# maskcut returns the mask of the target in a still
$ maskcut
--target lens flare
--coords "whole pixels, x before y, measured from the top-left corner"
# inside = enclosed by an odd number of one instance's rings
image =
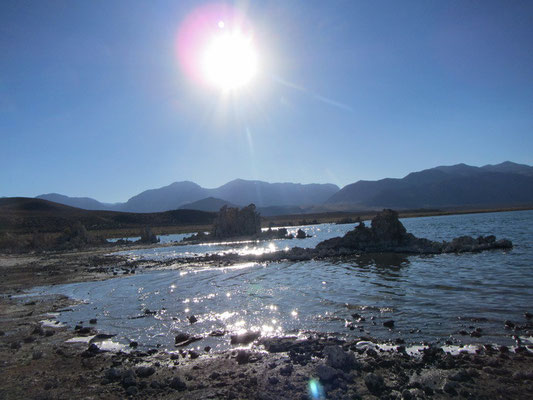
[[[308,387],[310,399],[315,400],[322,399],[326,398],[324,396],[324,391],[321,385],[318,380],[312,378],[309,382]]]

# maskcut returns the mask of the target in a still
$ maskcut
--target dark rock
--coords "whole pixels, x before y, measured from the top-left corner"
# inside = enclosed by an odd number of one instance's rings
[[[193,324],[197,322],[198,321],[196,317],[193,315],[187,317],[189,321],[190,324]]]
[[[44,331],[42,327],[40,326],[36,326],[33,330],[31,334],[33,335],[37,335],[37,334],[42,336],[44,335]]]
[[[175,345],[179,347],[187,346],[188,345],[196,341],[203,339],[203,337],[198,335],[199,336],[191,336],[191,335],[187,333],[181,332],[175,337]]]
[[[89,321],[90,324],[97,324],[97,319],[95,318],[91,319]]]
[[[105,378],[110,381],[117,381],[121,379],[123,375],[123,372],[120,370],[116,368],[112,367],[113,368],[109,368],[105,373]]]
[[[156,369],[150,366],[141,366],[136,369],[136,375],[142,378],[145,378],[150,376],[154,374]]]
[[[394,328],[394,324],[395,324],[393,320],[388,320],[390,321],[386,321],[383,323],[383,327],[384,326],[390,329]]]
[[[511,321],[510,320],[506,320],[504,324],[506,329],[511,329],[515,328],[516,325]]]
[[[179,332],[175,337],[175,343],[177,344],[188,340],[191,336],[190,334],[183,332]]]
[[[282,367],[281,367],[279,371],[282,376],[289,376],[291,375],[293,371],[293,367],[290,363],[286,365]]]
[[[211,348],[211,346],[205,346],[204,349],[205,352],[210,352]]]
[[[142,243],[146,243],[150,244],[157,243],[161,240],[152,232],[150,227],[145,227],[141,232],[140,236],[142,237],[136,242]]]
[[[231,335],[231,343],[232,345],[239,344],[248,344],[256,340],[260,337],[260,332],[246,332],[244,333],[235,335]]]
[[[382,393],[385,389],[386,388],[384,382],[383,377],[380,376],[373,373],[370,373],[365,376],[364,380],[365,384],[370,392],[373,394],[378,395]]]
[[[126,388],[126,394],[129,396],[133,396],[137,394],[138,392],[138,388],[135,386],[130,386]]]
[[[121,382],[123,387],[127,388],[131,386],[136,386],[137,384],[136,378],[134,373],[132,370],[128,370],[123,373]]]
[[[529,312],[525,312],[524,315],[525,318],[528,319],[528,320],[533,318],[533,314]]]
[[[466,236],[456,238],[449,242],[436,242],[421,238],[417,238],[413,235],[406,232],[405,228],[398,218],[398,214],[394,210],[386,209],[376,215],[372,220],[370,229],[361,223],[353,230],[340,237],[329,239],[319,243],[316,247],[315,254],[319,256],[330,256],[347,255],[356,252],[391,252],[400,253],[433,254],[472,251],[479,251],[491,249],[501,249],[512,248],[512,243],[506,239],[496,241],[494,236],[480,237],[476,239]]]
[[[444,384],[443,389],[443,391],[453,396],[455,396],[458,394],[456,388],[458,387],[457,383],[448,381]]]
[[[341,369],[347,371],[357,366],[357,362],[353,353],[347,352],[343,350],[341,346],[326,346],[323,351],[326,357],[326,365],[336,369]]]
[[[10,346],[11,349],[20,349],[21,347],[21,346],[20,342],[12,342]]]
[[[190,350],[189,353],[189,355],[191,359],[195,359],[199,357],[200,355],[199,353],[194,350]]]
[[[296,236],[297,239],[304,239],[308,237],[308,236],[302,229],[298,229]]]
[[[133,341],[129,343],[129,347],[134,348],[138,347],[138,342],[134,341]]]
[[[237,360],[238,364],[243,364],[248,363],[248,362],[250,358],[250,352],[246,350],[238,350],[236,357],[236,362]]]
[[[329,366],[324,364],[319,364],[316,369],[316,373],[318,377],[321,382],[326,383],[333,381],[341,372],[338,370]]]
[[[93,333],[93,332],[92,328],[88,327],[81,327],[78,331],[79,334],[84,335],[88,335]]]
[[[224,336],[226,333],[225,331],[221,330],[214,330],[216,331],[212,331],[209,335],[209,336],[216,337]]]
[[[250,204],[250,205],[241,209],[224,206],[221,208],[213,224],[213,228],[211,234],[212,237],[221,239],[222,238],[257,235],[261,233],[261,219],[259,213],[256,212],[256,208],[254,204]]]
[[[471,378],[469,374],[466,370],[462,369],[459,370],[453,373],[449,376],[450,381],[465,382],[471,380]]]
[[[52,336],[56,333],[52,330],[45,330],[45,336],[48,337]]]
[[[270,376],[268,379],[269,384],[274,385],[278,384],[279,383],[279,379],[275,376]]]
[[[175,390],[182,391],[186,390],[187,388],[186,384],[177,376],[173,378],[172,379],[169,384],[169,387]]]

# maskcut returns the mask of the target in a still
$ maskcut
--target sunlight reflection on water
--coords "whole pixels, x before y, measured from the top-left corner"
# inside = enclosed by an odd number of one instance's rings
[[[210,346],[215,350],[231,347],[229,335],[254,330],[265,336],[288,335],[306,335],[313,332],[325,332],[345,337],[372,336],[384,339],[403,338],[410,342],[444,340],[451,335],[465,343],[477,340],[457,333],[474,325],[483,328],[482,341],[509,344],[514,341],[502,325],[505,319],[521,321],[533,299],[533,271],[531,267],[533,256],[533,211],[522,212],[422,218],[403,220],[407,229],[416,235],[441,240],[464,234],[491,234],[512,239],[516,247],[510,252],[492,251],[474,254],[450,254],[427,257],[392,254],[363,255],[350,258],[300,262],[256,263],[250,262],[224,267],[187,266],[177,270],[151,271],[105,281],[70,284],[36,289],[37,293],[60,293],[85,302],[70,312],[63,312],[58,319],[70,325],[93,318],[98,318],[98,328],[107,333],[117,333],[116,340],[125,343],[134,340],[147,347],[159,345],[169,350],[174,348],[174,336],[180,331],[203,336],[202,341],[190,345],[196,347]],[[165,260],[179,254],[221,251],[270,251],[284,247],[311,247],[320,241],[348,230],[354,225],[322,225],[303,227],[312,238],[254,243],[179,246],[126,252],[129,256],[147,259]],[[394,330],[383,327],[383,321],[395,320]],[[193,315],[198,320],[193,323],[188,318]],[[209,336],[218,331],[223,336]]]

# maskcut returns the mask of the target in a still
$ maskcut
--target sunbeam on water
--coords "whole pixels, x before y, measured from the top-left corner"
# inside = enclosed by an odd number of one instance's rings
[[[116,334],[115,341],[125,344],[136,340],[140,347],[173,350],[175,337],[179,331],[201,336],[203,340],[190,345],[200,348],[210,346],[215,351],[231,348],[230,334],[254,331],[262,336],[305,336],[317,332],[352,338],[368,335],[383,340],[402,338],[409,342],[448,340],[452,336],[466,344],[480,342],[475,337],[458,335],[475,323],[483,332],[482,342],[513,345],[514,341],[504,326],[504,320],[520,320],[531,304],[533,273],[530,263],[533,258],[533,211],[420,218],[403,220],[407,230],[418,236],[441,240],[462,235],[494,235],[511,239],[516,244],[512,251],[491,251],[474,254],[449,254],[426,257],[389,254],[358,256],[351,258],[294,262],[260,263],[250,262],[221,267],[191,265],[177,269],[154,270],[99,282],[86,282],[34,289],[35,294],[60,293],[83,302],[70,311],[61,313],[57,319],[71,326],[91,318],[98,318],[98,329],[105,333]],[[130,251],[123,254],[148,260],[169,260],[177,254],[250,251],[249,243],[226,243],[213,246],[188,245]],[[317,242],[350,230],[354,226],[324,224],[303,228],[312,238],[256,243],[254,247],[268,251],[286,246],[313,247]],[[384,327],[383,322],[394,319],[394,328]]]

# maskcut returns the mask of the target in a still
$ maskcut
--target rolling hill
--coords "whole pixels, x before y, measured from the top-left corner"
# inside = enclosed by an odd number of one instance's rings
[[[132,213],[109,211],[84,210],[56,203],[41,199],[16,197],[14,198],[0,198],[0,232],[21,233],[31,233],[35,231],[44,232],[59,232],[79,221],[89,230],[117,229],[130,228],[140,228],[146,226],[164,226],[207,225],[212,223],[216,213],[193,210],[176,210],[158,213]]]

